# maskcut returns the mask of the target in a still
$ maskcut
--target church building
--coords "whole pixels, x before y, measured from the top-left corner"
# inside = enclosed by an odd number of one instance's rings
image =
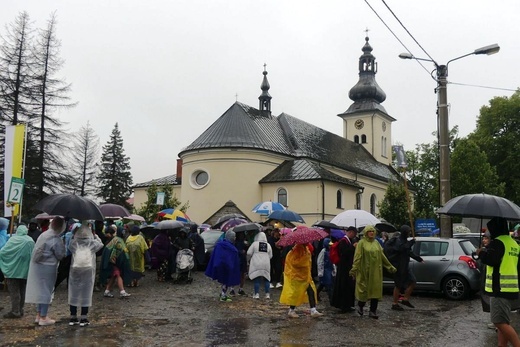
[[[257,203],[265,201],[276,201],[301,215],[308,225],[320,220],[329,220],[344,210],[353,209],[363,209],[377,216],[379,202],[383,199],[389,182],[400,180],[399,174],[392,168],[391,136],[393,119],[382,105],[386,95],[376,82],[377,65],[367,36],[359,60],[359,80],[349,92],[349,97],[353,102],[348,109],[338,115],[343,124],[343,135],[339,136],[285,113],[275,116],[271,112],[270,86],[267,77],[268,72],[264,69],[258,108],[236,102],[227,110],[193,142],[180,151],[175,174],[138,184],[134,188],[134,205],[138,207],[147,200],[146,190],[152,183],[173,185],[175,194],[182,203],[189,203],[188,216],[197,223],[213,223],[219,212],[234,210],[245,215],[252,221],[261,221],[266,219],[250,211]]]

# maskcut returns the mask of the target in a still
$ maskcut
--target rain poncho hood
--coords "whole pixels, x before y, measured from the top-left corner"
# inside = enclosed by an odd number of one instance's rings
[[[487,227],[493,239],[501,235],[508,235],[509,233],[508,229],[507,220],[503,218],[499,217],[494,217],[487,223]]]
[[[20,225],[16,230],[16,234],[14,234],[0,251],[0,269],[7,278],[20,279],[26,279],[28,273],[31,256],[35,243],[31,237],[27,235],[28,231],[27,227],[24,225]]]

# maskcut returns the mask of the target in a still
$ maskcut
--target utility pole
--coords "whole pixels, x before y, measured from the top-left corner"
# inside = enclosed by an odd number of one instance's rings
[[[448,72],[447,65],[439,65],[437,69],[437,78],[438,84],[437,88],[438,100],[438,135],[439,157],[439,206],[444,206],[451,198],[450,173],[450,153],[449,122],[447,96],[447,78]],[[442,214],[440,217],[440,237],[452,237],[452,226],[450,216]]]

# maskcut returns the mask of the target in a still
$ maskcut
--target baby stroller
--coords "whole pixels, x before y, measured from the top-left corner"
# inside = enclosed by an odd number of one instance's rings
[[[174,283],[180,283],[183,281],[186,283],[192,283],[193,279],[192,276],[191,271],[194,267],[194,255],[192,250],[188,249],[183,249],[178,251],[176,258],[176,271],[174,279]]]

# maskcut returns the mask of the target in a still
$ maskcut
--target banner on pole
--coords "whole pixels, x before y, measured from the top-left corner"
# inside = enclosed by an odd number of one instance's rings
[[[405,154],[404,147],[401,145],[394,145],[396,146],[392,146],[394,153],[395,151],[396,157],[397,166],[403,168],[407,168],[406,156]]]
[[[16,178],[20,179],[22,176],[23,156],[25,129],[25,125],[21,124],[22,125],[16,125],[6,126],[5,135],[4,181],[4,216],[9,218],[12,214],[17,215],[19,211],[19,204],[16,204],[13,213],[11,207],[7,206],[7,203],[10,197],[9,195],[12,179]]]

